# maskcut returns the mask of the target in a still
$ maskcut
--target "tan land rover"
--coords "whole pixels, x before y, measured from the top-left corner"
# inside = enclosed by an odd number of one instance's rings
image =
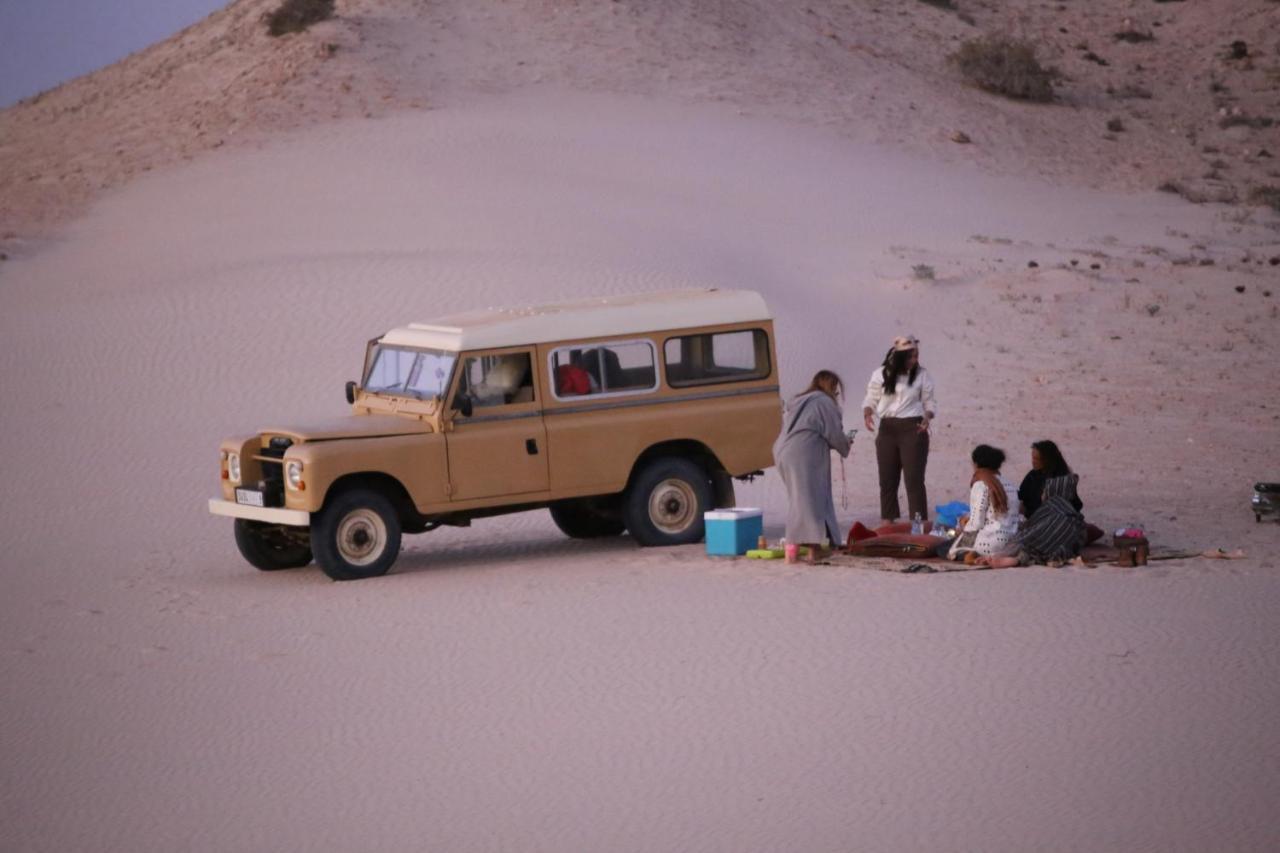
[[[221,497],[208,502],[212,513],[235,518],[234,536],[243,558],[262,571],[300,567],[314,560],[336,581],[386,574],[399,553],[402,533],[422,533],[443,525],[467,526],[475,518],[548,507],[557,526],[572,538],[615,536],[627,531],[645,546],[693,543],[704,537],[703,511],[734,504],[732,478],[747,478],[772,464],[771,445],[781,426],[781,404],[771,318],[762,297],[751,291],[687,290],[594,299],[522,309],[475,311],[396,328],[368,343],[362,381],[346,383],[351,414],[331,422],[301,427],[277,427],[221,443]]]

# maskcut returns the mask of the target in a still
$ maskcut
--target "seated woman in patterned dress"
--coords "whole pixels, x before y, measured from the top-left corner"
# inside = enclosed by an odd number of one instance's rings
[[[1012,484],[999,473],[1006,457],[1002,450],[986,445],[977,445],[971,456],[974,468],[969,497],[970,512],[961,527],[961,532],[948,551],[948,557],[953,560],[965,559],[968,563],[979,557],[1007,557],[1017,553],[1017,533],[1021,517],[1016,507],[1010,505],[1009,495],[1016,494]]]

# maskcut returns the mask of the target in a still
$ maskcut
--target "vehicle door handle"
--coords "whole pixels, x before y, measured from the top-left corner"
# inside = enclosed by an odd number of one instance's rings
[[[526,450],[528,455],[537,455],[539,451],[538,450],[537,441],[533,438],[528,438],[525,443]]]

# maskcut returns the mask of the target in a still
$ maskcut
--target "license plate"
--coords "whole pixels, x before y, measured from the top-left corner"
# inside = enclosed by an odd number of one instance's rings
[[[247,505],[259,507],[264,507],[264,497],[262,491],[238,488],[235,491],[237,503]]]

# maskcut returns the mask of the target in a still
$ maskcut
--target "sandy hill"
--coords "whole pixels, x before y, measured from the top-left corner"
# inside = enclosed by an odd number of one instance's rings
[[[383,115],[402,108],[428,108],[454,99],[536,85],[725,102],[749,112],[835,127],[852,138],[971,161],[1000,173],[1044,176],[1056,182],[1148,189],[1167,183],[1195,200],[1243,201],[1254,187],[1280,181],[1280,6],[1269,0],[1201,4],[1128,0],[1090,2],[865,0],[776,3],[769,0],[620,0],[614,3],[561,0],[338,0],[338,17],[299,35],[270,38],[262,20],[277,0],[237,0],[209,18],[138,54],[0,112],[0,236],[35,234],[77,213],[102,190],[124,184],[137,175],[219,147],[334,118]],[[1019,104],[965,85],[946,59],[963,40],[990,33],[1010,33],[1035,42],[1041,59],[1063,72],[1054,105]]]
[[[338,0],[339,18],[298,36],[269,40],[261,17],[277,0],[242,0],[163,44],[0,114],[0,227],[21,235],[0,269],[0,637],[3,851],[401,851],[890,851],[1275,853],[1280,789],[1280,524],[1255,521],[1251,484],[1280,477],[1280,216],[1258,209],[1194,204],[1151,190],[1165,179],[1236,194],[1273,176],[1276,48],[1278,3],[1081,0],[942,8],[919,0],[591,0]],[[230,521],[207,512],[220,487],[219,442],[267,425],[321,423],[348,411],[342,383],[359,375],[367,341],[389,328],[466,310],[687,286],[753,288],[774,312],[781,392],[789,398],[824,366],[846,377],[846,425],[859,425],[862,390],[895,334],[916,333],[939,396],[926,479],[932,504],[968,498],[975,443],[1006,449],[1005,476],[1020,481],[1034,440],[1058,440],[1080,480],[1086,518],[1104,528],[1142,524],[1159,551],[1199,554],[1131,569],[1105,565],[900,575],[870,561],[819,566],[708,558],[700,545],[641,550],[630,536],[570,541],[541,509],[409,537],[389,577],[334,585],[316,568],[260,573],[240,558]],[[975,32],[1022,32],[1065,74],[1056,105],[1016,104],[962,85],[944,56]],[[838,527],[880,518],[878,464],[866,429],[832,475]],[[782,537],[790,501],[774,468],[737,490],[737,502],[764,508],[767,535]],[[581,465],[576,447],[546,443],[548,467]]]

